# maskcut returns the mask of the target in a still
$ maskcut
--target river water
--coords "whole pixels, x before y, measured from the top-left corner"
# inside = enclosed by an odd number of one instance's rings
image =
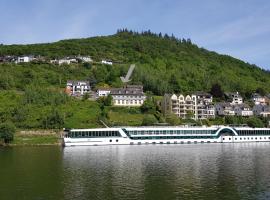
[[[247,143],[245,144],[206,144],[172,145],[108,146],[80,147],[22,147],[0,148],[0,200],[43,200],[80,199],[84,200],[97,199],[125,199],[201,199],[270,199],[270,143]]]

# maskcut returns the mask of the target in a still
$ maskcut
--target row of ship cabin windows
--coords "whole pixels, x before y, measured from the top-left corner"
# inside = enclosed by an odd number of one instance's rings
[[[148,130],[150,131],[144,130],[146,131],[129,131],[127,132],[131,135],[160,135],[177,134],[215,134],[216,130],[153,130]]]
[[[131,137],[131,139],[136,140],[152,140],[167,139],[218,139],[218,137],[216,136],[150,136],[148,137]]]
[[[238,135],[270,135],[270,130],[237,130]]]
[[[70,138],[82,138],[87,137],[85,138],[92,137],[121,137],[120,133],[117,131],[72,131],[70,132],[69,132],[66,136]]]

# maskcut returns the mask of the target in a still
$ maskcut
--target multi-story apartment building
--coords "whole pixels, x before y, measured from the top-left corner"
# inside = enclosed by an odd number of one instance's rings
[[[190,118],[196,120],[201,119],[214,118],[215,116],[215,109],[213,105],[212,104],[212,97],[210,94],[201,92],[197,92],[197,93],[190,95],[185,96],[181,94],[181,95],[178,96],[175,94],[170,95],[165,93],[162,104],[162,109],[164,113],[165,114],[169,113],[173,113],[177,115],[179,117],[185,119]]]
[[[88,81],[80,81],[68,80],[66,86],[66,93],[72,96],[81,96],[85,94],[86,93],[90,93],[91,89],[90,85]]]
[[[213,98],[211,94],[203,92],[196,92],[195,94],[197,103],[197,107],[198,119],[204,119],[211,118],[215,118],[215,108],[213,104]]]

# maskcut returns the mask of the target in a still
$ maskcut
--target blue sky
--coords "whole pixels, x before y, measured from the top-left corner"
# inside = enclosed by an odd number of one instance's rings
[[[0,43],[7,44],[12,44],[39,43],[57,41],[61,39],[88,37],[99,35],[107,35],[114,34],[118,28],[126,28],[138,31],[151,29],[154,32],[159,32],[173,34],[180,38],[189,38],[201,47],[238,58],[266,69],[270,69],[270,0],[154,0],[47,0],[0,0],[0,21],[1,25],[0,36]]]

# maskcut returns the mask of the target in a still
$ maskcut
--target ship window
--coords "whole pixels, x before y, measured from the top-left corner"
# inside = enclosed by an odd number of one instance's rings
[[[115,141],[118,142],[118,139]]]
[[[112,140],[109,141],[112,142]]]

